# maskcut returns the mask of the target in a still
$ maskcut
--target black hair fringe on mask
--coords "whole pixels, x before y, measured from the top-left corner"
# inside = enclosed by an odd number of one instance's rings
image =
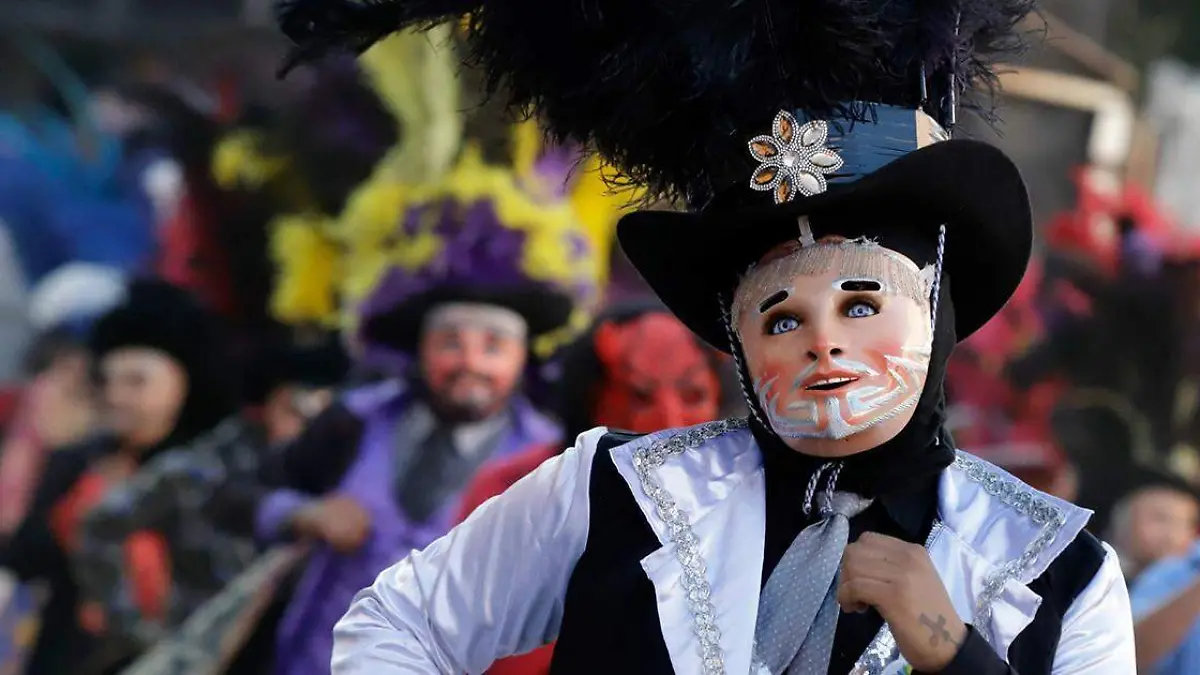
[[[599,152],[619,168],[628,184],[647,185],[650,196],[698,202],[716,189],[712,177],[726,175],[734,162],[743,163],[748,134],[766,133],[779,109],[800,109],[824,118],[868,119],[872,102],[945,109],[944,103],[922,101],[922,92],[991,115],[995,63],[1021,48],[1017,25],[1033,8],[1033,0],[624,0],[280,0],[279,25],[296,46],[288,67],[336,49],[360,52],[392,32],[470,15],[470,61],[484,67],[491,92],[503,91],[508,104],[521,111],[535,110],[555,141],[575,140]]]

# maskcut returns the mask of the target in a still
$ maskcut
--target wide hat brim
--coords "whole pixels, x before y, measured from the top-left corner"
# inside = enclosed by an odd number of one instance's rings
[[[618,238],[629,260],[663,302],[687,327],[720,351],[730,352],[721,297],[731,293],[745,271],[775,245],[799,236],[797,217],[806,215],[835,223],[838,217],[879,219],[874,228],[886,227],[887,219],[903,213],[904,228],[923,223],[935,238],[938,225],[946,225],[944,269],[950,280],[957,338],[962,341],[993,317],[1013,294],[1024,275],[1032,250],[1032,218],[1027,190],[1016,165],[995,146],[972,140],[947,140],[917,150],[852,183],[832,183],[825,192],[779,205],[771,204],[770,193],[761,193],[765,206],[708,212],[641,211],[624,216],[618,226]]]
[[[365,318],[360,333],[367,342],[391,347],[411,353],[417,349],[424,320],[430,310],[447,303],[466,303],[496,306],[514,311],[526,321],[531,338],[557,330],[568,323],[573,307],[573,300],[568,294],[544,286],[531,284],[527,286],[509,287],[486,287],[474,285],[442,285],[412,296],[391,310]]]
[[[95,323],[88,338],[88,348],[97,359],[122,348],[147,348],[162,352],[172,357],[192,376],[214,366],[223,356],[223,334],[219,319],[203,309],[192,295],[183,289],[158,280],[137,280],[129,285],[126,300],[99,318]]]

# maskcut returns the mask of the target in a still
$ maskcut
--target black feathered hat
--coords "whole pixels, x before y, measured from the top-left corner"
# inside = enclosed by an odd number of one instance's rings
[[[815,235],[869,236],[923,264],[941,260],[954,310],[956,336],[965,339],[1004,305],[1023,275],[1031,250],[1032,226],[1027,192],[1015,165],[995,147],[971,140],[948,140],[959,99],[993,80],[991,61],[1018,45],[1013,28],[1032,8],[1032,0],[735,0],[581,0],[573,2],[529,0],[281,0],[279,18],[282,29],[297,45],[288,66],[335,48],[361,50],[392,31],[470,13],[473,56],[488,72],[493,90],[503,87],[514,107],[536,110],[554,137],[585,142],[616,164],[630,182],[648,185],[652,194],[684,200],[692,212],[643,211],[623,218],[618,237],[629,259],[667,306],[694,331],[719,349],[731,351],[724,312],[741,275],[775,245],[798,237],[797,218],[807,216]]]

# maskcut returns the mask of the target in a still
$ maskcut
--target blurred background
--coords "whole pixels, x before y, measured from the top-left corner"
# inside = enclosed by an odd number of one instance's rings
[[[183,495],[171,471],[96,450],[98,436],[123,448],[137,423],[115,424],[113,410],[152,428],[155,400],[182,400],[144,447],[180,451],[193,475],[208,476],[196,504],[223,493],[239,466],[261,483],[261,463],[302,434],[340,392],[365,384],[413,379],[414,355],[362,338],[363,309],[400,301],[456,271],[430,251],[469,245],[488,249],[466,273],[487,284],[491,256],[521,260],[517,274],[565,289],[575,304],[569,326],[533,344],[519,395],[566,428],[561,391],[605,377],[598,366],[573,371],[566,357],[586,341],[593,361],[606,359],[597,326],[652,300],[615,247],[612,229],[631,196],[607,192],[596,165],[576,166],[576,149],[544,147],[534,123],[514,119],[485,100],[480,82],[424,37],[392,40],[357,62],[338,59],[276,78],[286,46],[272,25],[270,0],[1,0],[0,15],[0,566],[0,669],[0,674],[319,672],[328,665],[281,667],[274,646],[308,552],[303,544],[272,546],[226,522],[254,520],[246,511],[162,506],[181,535],[138,538],[158,527],[153,519],[110,529],[90,507],[132,481]],[[1017,298],[954,355],[948,385],[956,442],[1046,491],[1097,511],[1090,528],[1118,549],[1131,581],[1155,561],[1188,552],[1200,523],[1200,122],[1200,4],[1190,0],[1044,0],[1042,16],[1028,18],[1032,49],[1003,70],[997,125],[962,114],[958,133],[994,142],[1017,160],[1030,186],[1037,225],[1036,256]],[[129,346],[153,347],[186,377],[155,390],[155,362],[122,362]],[[705,350],[723,394],[710,415],[739,413],[741,405],[728,363]],[[496,216],[483,226],[462,215],[483,201]],[[141,389],[119,401],[121,376]],[[454,225],[425,223],[434,210]]]

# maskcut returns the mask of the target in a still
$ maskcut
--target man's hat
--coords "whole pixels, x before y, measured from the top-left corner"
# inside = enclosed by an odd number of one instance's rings
[[[800,236],[798,218],[807,216],[813,235],[868,236],[923,263],[939,259],[949,280],[958,339],[968,336],[1002,307],[1021,279],[1031,251],[1032,225],[1027,192],[1015,165],[997,149],[981,142],[948,139],[958,101],[975,85],[993,82],[991,62],[1015,46],[1012,31],[1033,6],[1031,0],[841,0],[729,2],[714,0],[614,0],[601,3],[498,0],[384,0],[368,3],[322,0],[284,0],[279,16],[282,29],[297,45],[293,60],[311,58],[335,47],[361,49],[395,29],[470,14],[473,53],[518,108],[535,109],[556,137],[586,142],[621,169],[630,182],[649,186],[651,194],[680,198],[693,212],[646,211],[625,216],[617,232],[625,253],[663,302],[698,335],[723,351],[732,349],[726,330],[729,297],[742,275],[772,247]]]
[[[179,362],[190,373],[224,365],[213,356],[224,346],[220,322],[184,289],[156,279],[134,279],[125,288],[123,299],[97,320],[89,337],[88,346],[97,358],[122,348],[143,347],[163,352]]]
[[[288,385],[312,389],[334,388],[345,383],[353,365],[337,333],[327,333],[306,336],[292,335],[265,343],[256,353],[245,370],[244,398],[250,403],[262,405],[278,387]]]
[[[565,325],[570,316],[573,302],[565,291],[547,285],[530,282],[490,286],[484,279],[473,282],[454,282],[433,286],[403,299],[393,306],[365,316],[359,333],[367,342],[390,345],[409,353],[416,349],[425,316],[433,309],[449,303],[465,303],[495,306],[512,310],[524,319],[531,337],[549,333]],[[386,308],[390,288],[380,288],[376,295]],[[404,279],[391,288],[399,287],[410,280]],[[401,279],[398,274],[392,279]]]
[[[368,363],[393,371],[406,365],[418,341],[423,318],[433,306],[451,302],[486,304],[512,309],[527,321],[536,356],[545,357],[586,326],[599,300],[618,215],[629,200],[607,195],[601,172],[594,164],[581,167],[579,147],[571,144],[546,144],[537,123],[462,103],[471,97],[470,82],[483,73],[462,69],[452,24],[427,32],[403,31],[373,45],[359,61],[375,92],[395,115],[403,137],[369,178],[355,189],[337,219],[315,219],[304,213],[275,222],[273,247],[281,268],[273,302],[274,315],[286,323],[348,324]]]
[[[416,348],[425,316],[433,308],[448,303],[486,304],[510,309],[525,319],[531,339],[568,327],[576,302],[592,307],[598,298],[599,256],[588,239],[570,203],[560,194],[542,193],[533,177],[520,175],[510,167],[487,165],[477,153],[469,150],[446,176],[431,184],[405,187],[401,206],[386,197],[396,191],[383,186],[362,192],[351,206],[360,222],[380,222],[380,216],[390,213],[392,234],[377,248],[353,247],[364,252],[361,264],[377,266],[377,276],[357,306],[359,338],[372,352],[391,351],[410,356]],[[563,186],[565,177],[559,174],[552,185]]]
[[[1129,474],[1129,482],[1126,494],[1131,494],[1139,490],[1159,489],[1166,490],[1186,495],[1200,502],[1200,489],[1195,485],[1167,468],[1153,465],[1135,463]]]

